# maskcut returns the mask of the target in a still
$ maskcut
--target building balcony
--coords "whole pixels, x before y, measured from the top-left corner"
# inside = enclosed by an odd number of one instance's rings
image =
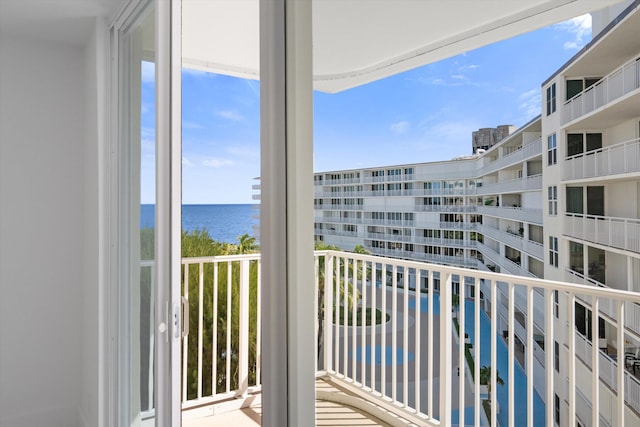
[[[484,195],[519,192],[542,190],[542,174],[521,178],[511,180],[494,183],[484,183],[483,186],[477,188],[476,193],[478,195]]]
[[[636,174],[640,172],[640,138],[638,138],[599,149],[576,155],[565,159],[563,166],[563,181],[586,180],[596,178],[618,179],[621,175],[628,174]]]
[[[542,310],[545,314],[544,340],[552,343],[556,334],[565,335],[553,327],[554,291],[614,304],[640,303],[640,295],[611,289],[502,275],[490,272],[341,252],[323,251],[315,253],[316,307],[334,307],[319,312],[316,326],[317,346],[308,353],[317,357],[316,406],[318,425],[328,418],[336,425],[353,425],[357,419],[366,424],[441,426],[464,425],[553,425],[554,410],[542,402],[553,402],[554,369],[552,351],[536,355],[537,343],[534,338],[533,316],[528,316],[519,327],[519,336],[525,336],[524,368],[516,362],[514,341],[515,311],[521,312],[523,306],[531,312]],[[183,424],[188,427],[233,423],[236,427],[260,425],[261,375],[260,268],[260,255],[183,258],[183,295],[187,304],[189,330],[183,340]],[[624,398],[618,401],[618,395],[571,395],[584,370],[567,371],[569,388],[568,410],[584,420],[584,405],[590,403],[608,424],[615,425],[616,413],[623,413],[629,426],[639,420],[627,410],[637,404],[635,384],[630,382],[621,366],[610,367],[602,363],[592,369],[600,376],[612,375],[625,381]],[[483,408],[484,395],[476,372],[484,365],[494,367],[490,376],[494,398],[486,404],[492,409],[488,415]],[[505,300],[508,332],[503,336],[504,325],[498,324],[498,291],[512,297]],[[568,349],[570,360],[589,354],[589,347],[580,343]],[[619,336],[612,340],[620,361],[624,358],[624,344]],[[147,416],[154,414],[150,395],[145,399]],[[614,320],[616,327],[625,327],[625,317]],[[144,263],[140,269],[153,269],[153,263]],[[498,370],[505,384],[497,385]],[[575,334],[575,326],[568,324],[569,334]],[[452,298],[452,288],[459,292],[459,298]],[[147,368],[154,362],[150,351]],[[143,386],[143,394],[154,388]],[[590,366],[575,365],[589,371]],[[559,309],[568,310],[572,303]]]
[[[521,235],[514,232],[506,231],[497,229],[481,223],[478,227],[478,232],[479,232],[486,236],[510,246],[517,250],[524,252],[539,259],[544,259],[544,246],[540,243],[526,239]]]
[[[543,221],[542,209],[536,209],[517,207],[489,206],[478,206],[477,211],[480,214],[487,215],[499,218],[509,219],[521,222],[525,222],[540,225],[542,225]]]
[[[415,205],[415,211],[422,212],[454,212],[471,213],[476,212],[477,208],[475,205]]]
[[[579,93],[564,104],[562,111],[562,124],[566,125],[577,121],[588,114],[592,116],[599,113],[601,108],[606,106],[609,111],[604,113],[601,118],[605,122],[591,125],[595,127],[607,127],[621,119],[619,111],[629,111],[622,116],[630,118],[640,110],[637,99],[631,99],[640,87],[640,61],[634,58],[609,74],[593,85]]]
[[[635,219],[588,215],[567,213],[564,219],[564,223],[563,234],[567,237],[636,253],[640,253],[640,220]]]
[[[485,260],[485,264],[488,264],[490,259],[492,265],[500,267],[500,273],[516,275],[527,277],[535,277],[533,274],[523,267],[521,262],[519,263],[515,260],[510,259],[501,254],[484,243],[477,242],[477,250],[482,254]]]
[[[624,302],[625,314],[625,327],[634,334],[640,337],[640,305],[629,302]],[[611,288],[590,277],[569,268],[565,269],[568,274],[569,279],[572,283],[581,284],[588,286],[593,286],[601,288],[610,289]],[[602,300],[599,304],[599,308],[601,315],[605,316],[610,319],[615,319],[617,315],[615,306],[610,301]],[[583,303],[589,306],[593,303],[589,297],[580,298]]]
[[[542,145],[541,138],[528,143],[520,148],[494,160],[485,164],[481,169],[477,171],[477,176],[486,175],[504,168],[530,159],[537,156],[540,156],[542,152]]]

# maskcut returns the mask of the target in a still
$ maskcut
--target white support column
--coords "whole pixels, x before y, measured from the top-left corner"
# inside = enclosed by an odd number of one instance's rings
[[[262,426],[309,426],[315,424],[314,337],[309,332],[314,328],[313,297],[313,257],[312,66],[312,25],[310,0],[270,0],[260,2],[260,56],[261,108],[261,183],[262,187],[261,230],[263,296],[263,405]]]

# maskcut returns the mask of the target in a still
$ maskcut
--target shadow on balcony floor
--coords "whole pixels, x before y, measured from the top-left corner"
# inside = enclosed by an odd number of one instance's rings
[[[331,381],[327,381],[319,378],[316,382],[316,392],[318,396],[316,403],[316,426],[341,426],[345,427],[356,426],[389,426],[393,425],[410,426],[414,424],[399,418],[395,415],[385,411],[381,408],[357,397],[352,396]],[[183,427],[209,427],[214,426],[253,427],[260,426],[262,409],[260,405],[250,407],[210,416],[192,419],[183,416]],[[358,401],[365,407],[372,405],[375,411],[383,411],[382,418],[392,417],[392,422],[386,422],[364,410],[350,405],[344,402],[356,402]]]

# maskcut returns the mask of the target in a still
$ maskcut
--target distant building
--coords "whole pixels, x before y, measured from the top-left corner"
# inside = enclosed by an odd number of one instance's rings
[[[482,128],[477,131],[472,132],[472,154],[478,154],[478,149],[487,150],[510,135],[516,128],[512,125],[501,125],[496,128]]]

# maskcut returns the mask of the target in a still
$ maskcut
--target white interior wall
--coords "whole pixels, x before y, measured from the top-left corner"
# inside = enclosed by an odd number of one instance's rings
[[[84,230],[85,208],[85,126],[85,66],[83,49],[39,41],[26,40],[2,34],[0,38],[0,209],[0,408],[0,426],[74,426],[79,424],[78,410],[82,385],[83,354],[89,360],[83,348],[84,331],[83,282],[90,274],[91,266],[86,265]]]

